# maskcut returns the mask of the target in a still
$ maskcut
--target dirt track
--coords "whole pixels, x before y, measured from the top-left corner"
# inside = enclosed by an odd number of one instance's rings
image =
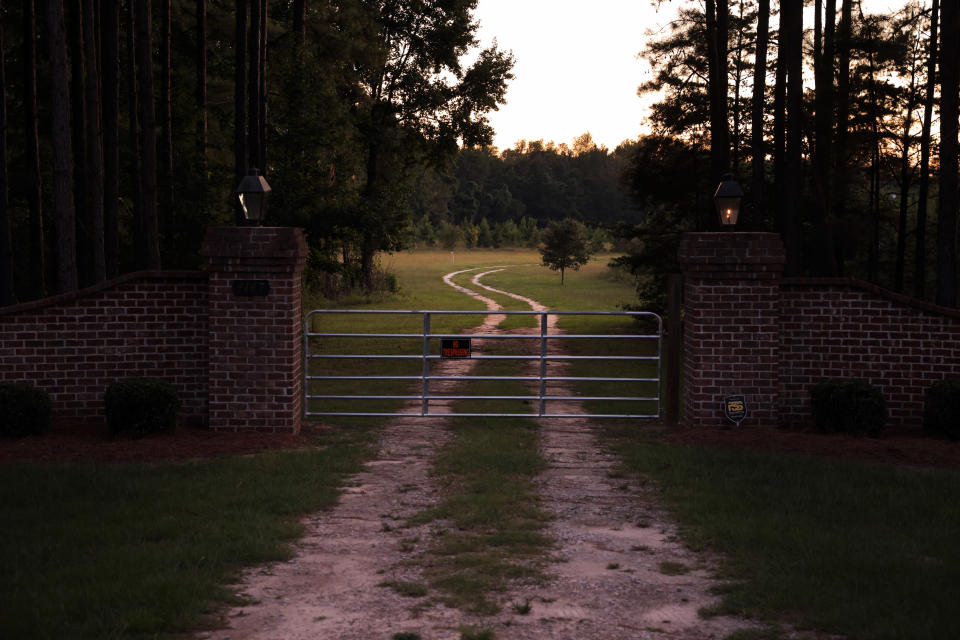
[[[711,559],[685,549],[676,539],[675,528],[657,504],[653,490],[633,486],[616,477],[616,459],[603,451],[588,420],[541,419],[541,437],[548,468],[537,480],[542,507],[555,516],[547,531],[555,542],[544,586],[517,586],[500,598],[503,608],[497,616],[477,618],[422,598],[406,598],[377,585],[385,581],[422,582],[415,560],[439,524],[405,528],[402,521],[434,504],[438,495],[429,473],[432,456],[448,438],[442,419],[410,418],[393,419],[384,429],[377,457],[349,484],[337,508],[308,518],[308,534],[297,544],[297,555],[291,561],[250,569],[237,589],[256,603],[228,612],[226,629],[198,634],[201,639],[388,639],[398,632],[417,632],[423,640],[460,638],[461,626],[492,629],[498,638],[604,640],[615,638],[722,638],[736,629],[751,626],[748,622],[724,618],[700,619],[696,610],[711,603]],[[452,283],[451,277],[444,278],[452,286],[485,302],[491,311],[499,308],[494,301]],[[492,314],[477,331],[490,332],[503,316]],[[467,360],[443,362],[463,374],[472,364]],[[530,601],[530,612],[521,616],[510,604]],[[475,275],[472,282],[480,289],[482,277],[491,271]],[[540,309],[535,301],[521,298]]]

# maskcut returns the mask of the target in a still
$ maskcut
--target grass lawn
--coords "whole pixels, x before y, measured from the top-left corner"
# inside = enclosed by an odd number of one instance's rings
[[[289,543],[302,534],[299,517],[332,505],[345,474],[357,471],[370,443],[370,430],[354,429],[323,441],[326,448],[281,452],[181,463],[133,464],[12,464],[0,469],[0,639],[152,637],[198,627],[220,604],[236,602],[227,586],[236,579],[242,566],[289,557]]]
[[[960,594],[960,512],[955,503],[960,491],[960,472],[939,470],[920,470],[768,452],[665,444],[620,428],[613,441],[628,470],[656,483],[681,526],[681,535],[692,548],[720,551],[724,556],[722,576],[733,581],[721,593],[724,599],[715,612],[739,614],[847,635],[850,639],[960,638],[960,616],[956,615]]]

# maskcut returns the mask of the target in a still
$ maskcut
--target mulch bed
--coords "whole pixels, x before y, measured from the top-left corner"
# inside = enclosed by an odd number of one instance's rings
[[[932,467],[960,469],[960,443],[930,436],[918,430],[890,430],[878,438],[862,437],[840,434],[824,434],[811,430],[792,430],[757,427],[742,427],[734,429],[678,429],[667,432],[666,440],[676,443],[739,447],[814,455],[834,458],[849,459],[914,467]]]
[[[220,456],[252,454],[271,449],[288,449],[309,446],[310,442],[306,437],[292,434],[261,432],[215,432],[205,429],[179,426],[174,430],[137,439],[126,437],[111,437],[104,423],[95,421],[56,422],[43,436],[33,436],[16,439],[0,439],[0,463],[17,461],[40,462],[144,462],[208,458]]]
[[[0,440],[0,463],[17,461],[40,462],[143,462],[208,458],[220,456],[252,454],[273,449],[287,449],[311,446],[311,440],[304,435],[257,432],[213,432],[202,428],[179,427],[175,430],[138,439],[111,437],[103,422],[59,422],[42,436]],[[868,461],[914,467],[960,468],[960,443],[931,437],[917,431],[890,431],[879,438],[859,437],[836,434],[824,435],[811,430],[788,430],[758,427],[743,427],[734,429],[692,429],[678,428],[667,430],[666,440],[676,443],[739,447]]]

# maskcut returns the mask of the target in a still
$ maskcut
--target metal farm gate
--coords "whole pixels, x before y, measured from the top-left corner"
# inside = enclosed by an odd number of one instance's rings
[[[662,319],[649,312],[578,311],[314,310],[305,317],[305,367],[304,416],[538,417],[561,418],[659,418],[661,411],[661,351]],[[462,316],[507,316],[506,323],[522,324],[525,316],[534,316],[537,326],[502,334],[491,329],[484,333],[435,330],[431,325],[455,325]],[[617,324],[609,333],[564,333],[551,329],[551,316],[570,321],[579,316],[607,316],[602,322]],[[505,383],[520,383],[524,392],[471,394],[469,387]],[[494,403],[493,410],[470,408],[454,411],[451,402]],[[510,361],[521,363],[522,371],[499,371]],[[351,331],[315,331],[333,323]],[[376,326],[372,332],[354,331],[372,323]],[[482,366],[494,367],[492,372],[483,372]],[[550,405],[566,407],[551,412]],[[392,333],[380,330],[399,326]]]

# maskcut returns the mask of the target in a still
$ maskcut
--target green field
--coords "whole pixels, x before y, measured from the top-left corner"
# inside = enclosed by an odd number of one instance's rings
[[[531,311],[528,303],[470,284],[475,275],[492,270],[481,282],[497,289],[520,293],[559,310],[596,311],[619,311],[633,296],[631,279],[606,267],[612,255],[597,256],[579,271],[568,271],[565,285],[561,287],[559,275],[540,265],[536,250],[477,250],[456,252],[453,261],[448,251],[420,251],[394,254],[383,258],[383,267],[399,277],[400,294],[353,302],[350,310],[464,310],[485,308],[479,302],[443,283],[443,275],[458,271],[452,282],[475,290],[511,311]],[[388,358],[366,359],[311,359],[307,368],[310,376],[381,376],[404,377],[408,380],[308,380],[311,395],[354,396],[411,396],[420,392],[413,379],[421,375],[422,361],[413,357],[423,354],[423,340],[416,336],[425,326],[421,314],[335,314],[315,311],[309,318],[312,331],[326,333],[402,333],[412,337],[372,338],[312,337],[309,353],[320,355],[339,354],[409,356],[405,359]],[[638,324],[631,318],[564,315],[559,317],[559,328],[569,333],[621,334],[626,333],[657,333],[656,323]],[[558,341],[569,355],[657,355],[656,340],[631,340],[587,341],[570,339]],[[405,399],[318,399],[308,402],[312,412],[387,412],[399,410]],[[657,396],[657,383],[584,383],[572,390],[573,395],[637,397]],[[483,321],[484,314],[458,315],[430,314],[430,328],[433,333],[459,333]],[[657,413],[656,402],[594,401],[586,405],[594,413]],[[485,341],[491,355],[512,355],[522,342],[529,354],[537,354],[538,339]],[[656,362],[617,363],[615,377],[658,378]],[[565,376],[604,376],[610,372],[610,361],[588,360],[575,362]],[[506,401],[475,408],[476,412],[533,413],[537,406],[517,407]],[[538,317],[531,315],[509,315],[498,328],[538,327]],[[478,360],[473,375],[487,376],[498,375],[496,362]],[[439,339],[430,343],[431,354],[439,353]],[[485,395],[476,382],[469,393]],[[556,364],[551,364],[547,375],[559,375]],[[547,394],[563,395],[550,387]]]

